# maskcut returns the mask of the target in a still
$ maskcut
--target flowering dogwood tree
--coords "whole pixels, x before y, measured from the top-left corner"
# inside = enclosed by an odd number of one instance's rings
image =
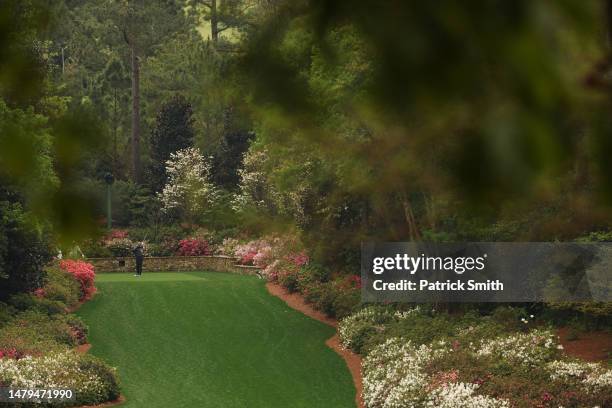
[[[206,162],[199,150],[195,148],[186,148],[171,154],[169,159],[166,163],[167,182],[159,196],[162,204],[162,208],[165,213],[174,213],[191,223],[195,221],[197,217],[203,214],[212,207],[218,196],[218,191],[210,181],[210,164]]]

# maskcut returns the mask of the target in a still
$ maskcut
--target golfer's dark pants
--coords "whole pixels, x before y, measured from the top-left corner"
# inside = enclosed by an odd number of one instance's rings
[[[142,272],[143,258],[136,258],[136,274],[141,276]]]

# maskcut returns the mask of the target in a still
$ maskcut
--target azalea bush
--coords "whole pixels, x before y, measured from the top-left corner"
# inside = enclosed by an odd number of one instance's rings
[[[69,308],[76,306],[81,296],[80,283],[75,279],[74,275],[67,271],[57,267],[51,267],[46,270],[46,276],[44,280],[44,286],[35,292],[38,296],[54,301],[58,301],[63,303]]]
[[[19,359],[7,358],[0,358],[0,384],[8,387],[33,389],[40,388],[56,388],[73,389],[76,398],[65,406],[75,406],[97,404],[109,401],[116,400],[119,396],[119,389],[115,369],[110,367],[100,360],[90,355],[83,355],[73,351],[51,352],[44,356],[37,357],[27,356]]]
[[[237,239],[229,237],[228,237],[224,239],[219,247],[219,253],[226,256],[235,256],[236,251],[239,245],[240,245],[240,241]]]
[[[114,239],[123,239],[128,238],[129,234],[128,230],[117,229],[113,229],[106,235],[105,240],[106,241],[110,241]]]
[[[127,237],[122,238],[114,238],[110,240],[105,242],[105,245],[112,255],[116,257],[125,257],[132,256],[132,252],[135,246],[135,243]]]
[[[59,265],[61,269],[72,274],[80,285],[80,295],[79,300],[82,301],[89,300],[95,294],[96,290],[94,285],[95,277],[94,267],[92,264],[78,260],[62,260]]]
[[[568,358],[553,331],[541,326],[531,327],[534,316],[523,317],[519,307],[516,311],[500,310],[488,316],[474,313],[455,315],[437,311],[429,306],[406,307],[402,305],[372,305],[364,308],[341,320],[339,330],[341,344],[363,355],[364,400],[367,408],[416,406],[431,407],[580,407],[609,406],[612,401],[612,370],[602,364],[590,363]],[[508,322],[509,316],[515,316],[518,323]]]
[[[0,330],[0,350],[14,350],[17,356],[34,355],[40,355],[55,350],[62,350],[68,347],[73,347],[86,342],[88,329],[78,317],[59,313],[51,316],[34,310],[28,310],[15,314]]]
[[[235,247],[234,255],[239,259],[239,263],[245,265],[254,265],[254,261],[256,256],[262,251],[266,251],[271,250],[271,246],[269,242],[265,239],[256,240],[250,241],[244,244],[240,244]],[[260,258],[259,266],[263,267],[264,265]]]
[[[211,255],[211,250],[210,246],[208,242],[202,239],[194,238],[187,238],[179,241],[178,249],[177,254],[181,256],[194,256]]]

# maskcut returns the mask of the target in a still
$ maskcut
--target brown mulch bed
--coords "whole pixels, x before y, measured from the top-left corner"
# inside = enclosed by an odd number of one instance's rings
[[[270,294],[280,298],[284,301],[292,308],[299,311],[312,318],[334,327],[338,326],[337,320],[329,317],[323,313],[314,309],[310,304],[306,303],[302,296],[297,293],[289,293],[280,285],[268,282],[266,286]],[[363,387],[361,373],[361,357],[358,355],[342,347],[337,334],[326,341],[326,345],[332,349],[344,359],[352,376],[356,391],[356,395],[355,399],[358,407],[363,408],[365,407],[361,396]]]
[[[571,330],[567,327],[558,329],[558,333],[562,345],[566,354],[588,361],[596,362],[609,360],[612,350],[612,333],[608,332],[581,332],[577,334],[578,338],[574,340],[567,340]]]

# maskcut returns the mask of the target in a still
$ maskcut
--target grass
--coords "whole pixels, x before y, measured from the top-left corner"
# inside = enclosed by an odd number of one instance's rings
[[[104,359],[118,369],[123,393],[128,401],[122,407],[175,407],[222,408],[245,407],[279,408],[354,407],[355,390],[348,370],[342,359],[323,343],[334,334],[334,329],[294,311],[279,299],[268,294],[263,281],[254,277],[210,272],[151,273],[139,278],[123,274],[97,274],[96,283],[99,291],[93,300],[82,307],[78,313],[90,327],[91,353]]]

